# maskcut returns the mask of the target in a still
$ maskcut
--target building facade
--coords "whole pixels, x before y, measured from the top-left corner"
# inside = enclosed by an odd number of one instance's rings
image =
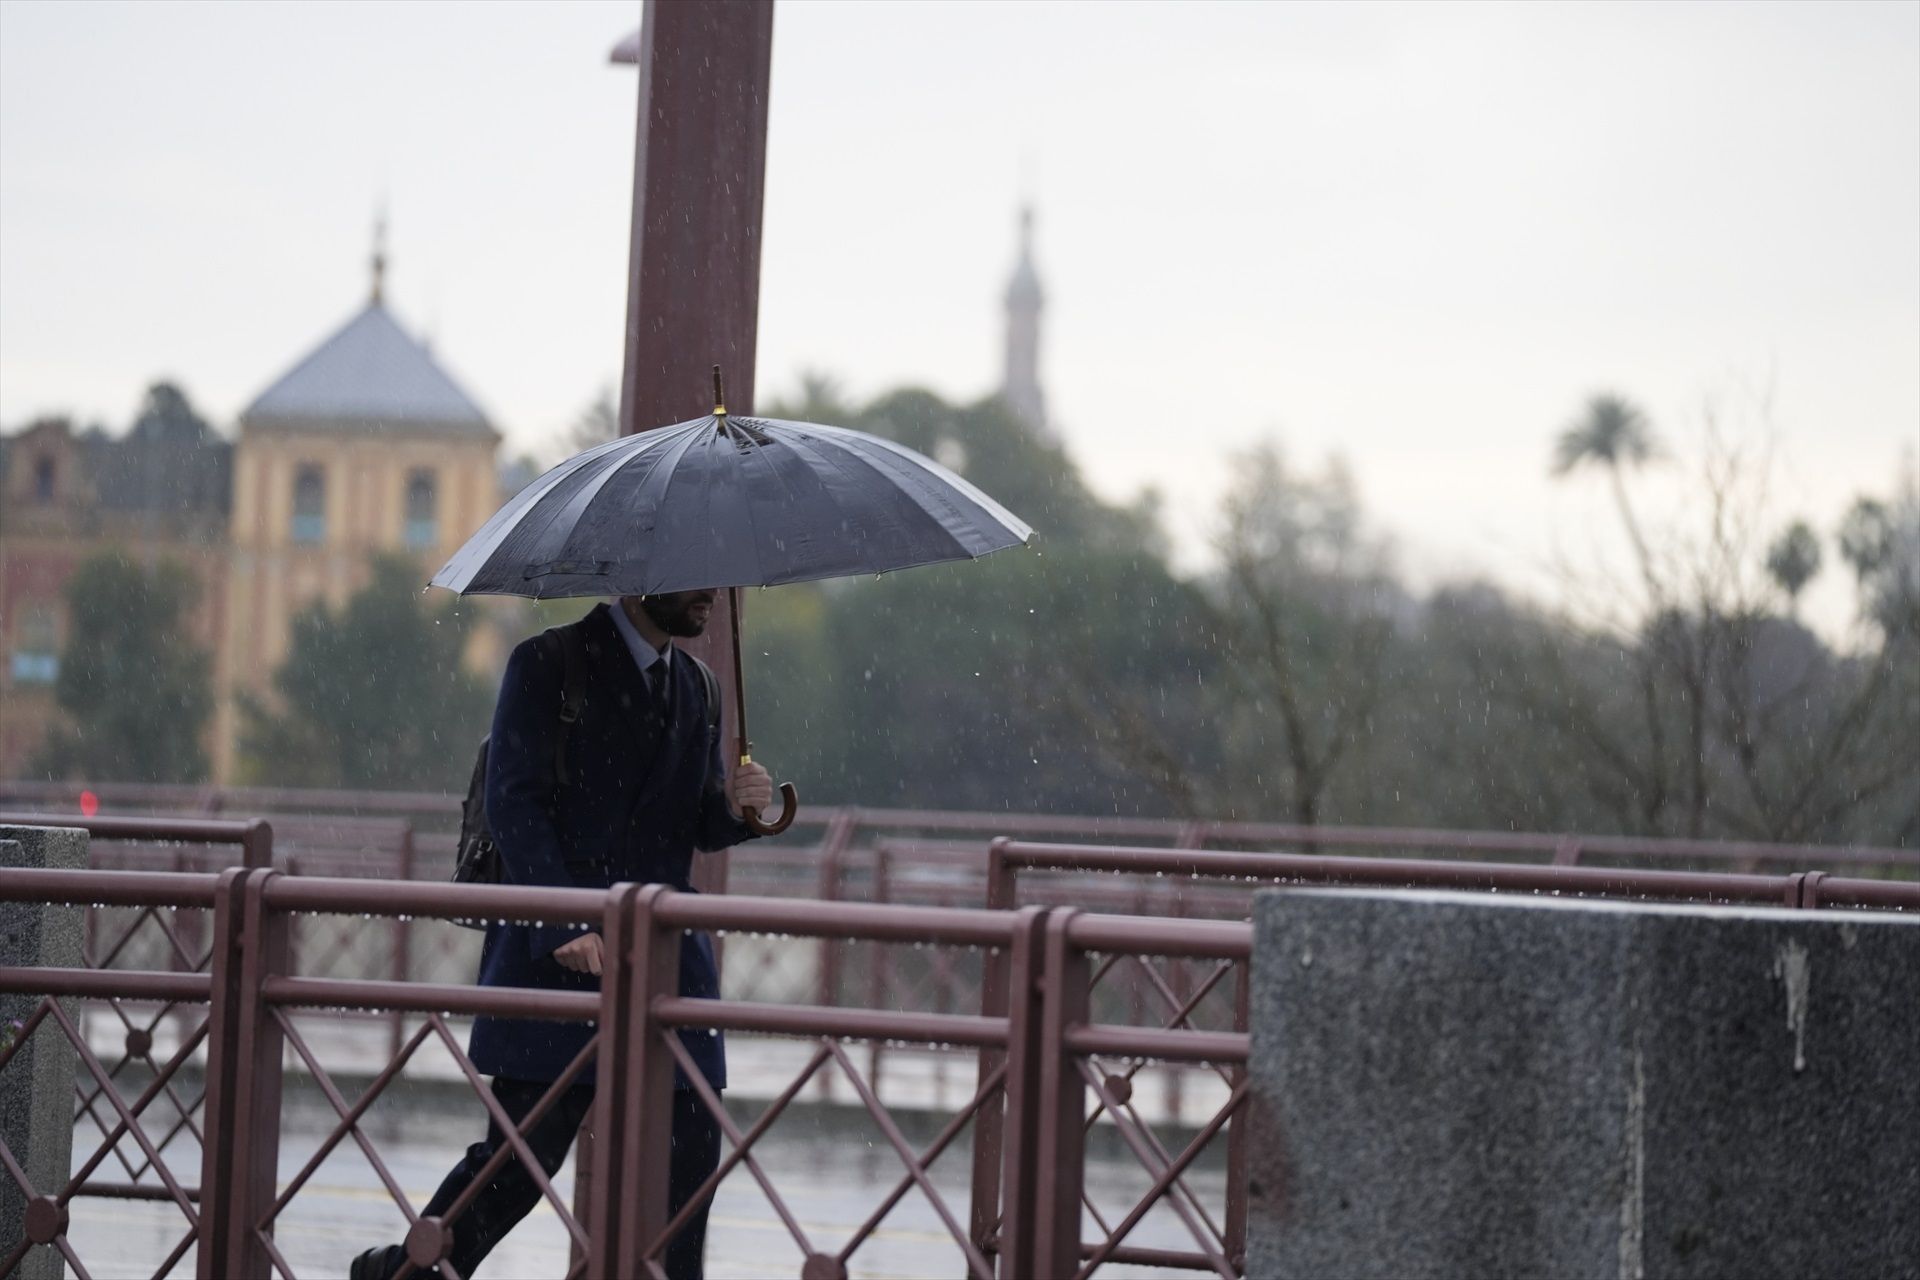
[[[139,423],[121,440],[47,420],[0,442],[0,683],[0,777],[21,777],[58,714],[53,693],[67,630],[66,584],[81,563],[105,549],[152,563],[165,558],[189,566],[202,585],[190,635],[213,654],[216,706],[208,746],[216,783],[238,782],[239,693],[270,700],[273,674],[286,657],[295,615],[316,603],[336,608],[369,582],[376,554],[399,554],[419,561],[422,584],[497,507],[502,496],[495,460],[500,434],[472,398],[392,315],[381,294],[382,263],[376,254],[373,292],[365,306],[260,394],[240,415],[232,443],[211,432],[170,388],[157,386]],[[502,639],[496,627],[476,627],[467,658],[479,670],[500,662]]]
[[[336,608],[368,583],[375,554],[403,554],[421,561],[424,581],[497,507],[500,497],[495,458],[500,435],[472,399],[397,321],[383,303],[377,273],[374,294],[363,309],[257,397],[240,416],[234,454],[228,630],[219,652],[215,771],[220,781],[235,778],[239,691],[264,694],[288,650],[293,617],[315,602]],[[469,660],[489,666],[497,657],[483,628]]]
[[[0,648],[0,777],[22,776],[58,716],[55,688],[68,635],[67,583],[85,560],[109,550],[140,564],[178,563],[195,575],[199,597],[187,620],[191,640],[216,654],[226,621],[227,522],[232,447],[194,415],[177,389],[161,383],[153,388],[138,420],[126,436],[115,440],[97,428],[79,432],[65,419],[45,419],[0,442]]]

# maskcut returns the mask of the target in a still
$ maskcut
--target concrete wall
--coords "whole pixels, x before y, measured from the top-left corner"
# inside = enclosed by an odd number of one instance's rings
[[[1249,1276],[1531,1276],[1920,1276],[1920,919],[1887,914],[1713,909],[1466,894],[1272,891],[1258,895],[1252,1019],[1256,1103]]]
[[[21,1165],[35,1193],[55,1194],[66,1184],[70,1170],[77,1054],[58,1026],[45,1021],[0,1071],[0,1136]],[[82,961],[82,914],[79,907],[49,907],[20,903],[0,903],[0,967],[79,967]],[[85,867],[88,839],[80,830],[0,826],[0,870],[25,867],[76,870]],[[0,1252],[10,1251],[24,1235],[28,1199],[9,1174],[0,1169]],[[64,1259],[50,1246],[32,1249],[14,1275],[21,1280],[57,1280],[65,1271]],[[0,994],[0,1027],[28,1019],[41,1002],[33,995]]]

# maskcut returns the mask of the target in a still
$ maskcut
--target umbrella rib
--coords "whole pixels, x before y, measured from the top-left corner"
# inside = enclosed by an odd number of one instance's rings
[[[643,511],[647,506],[637,500],[658,474],[665,473],[658,500],[651,509],[658,512],[664,509],[667,494],[679,461],[698,440],[708,421],[703,419],[687,424],[676,438],[662,438],[659,450],[633,457],[614,469],[616,473],[624,470],[629,463],[646,462],[646,469],[629,491],[635,507]],[[589,523],[590,509],[602,496],[613,477],[609,476],[579,508],[573,528]],[[647,583],[638,591],[624,594],[653,594],[651,583]],[[651,569],[652,559],[647,557],[649,579],[657,580],[658,574]],[[615,562],[624,566],[625,560]]]
[[[680,463],[694,446],[714,430],[712,417],[697,421],[683,439],[679,441],[670,465],[663,454],[661,464],[648,473],[640,488],[652,482],[656,475],[661,475],[658,497],[650,506],[656,514],[655,525],[656,531],[670,523],[664,518],[670,497],[680,476]],[[652,588],[640,594],[653,594],[655,590],[666,590],[669,583],[661,581],[665,574],[663,570],[651,575]],[[698,587],[720,587],[729,585],[712,581],[672,586],[674,590]],[[637,502],[641,490],[636,489],[634,496]]]
[[[821,496],[831,503],[835,514],[843,527],[856,524],[840,497],[820,475],[821,469],[832,469],[845,476],[845,472],[826,451],[816,448],[805,432],[789,428],[783,441],[791,453],[803,464],[819,489]],[[788,498],[796,497],[791,483],[771,461],[766,461],[767,468]],[[830,567],[823,556],[816,556],[823,568]],[[904,536],[904,527],[896,527],[896,532]],[[794,580],[785,575],[781,575],[784,582]]]
[[[507,502],[432,580],[434,584],[462,590],[476,577],[488,568],[494,556],[519,528],[523,519],[556,488],[589,464],[625,441],[617,439],[559,463]],[[464,582],[443,581],[455,560],[459,560],[475,542],[486,548],[484,554],[477,553],[472,568],[468,571]]]
[[[903,462],[916,477],[925,475],[931,465],[935,478],[952,487],[978,506],[989,517],[1013,533],[1023,542],[1033,533],[1032,528],[1000,503],[964,477],[894,441],[869,433],[819,424],[812,427],[828,438],[842,438],[874,446]]]
[[[841,480],[848,492],[859,492],[866,486],[861,475],[852,469],[856,465],[885,482],[885,487],[897,493],[951,545],[955,554],[940,558],[951,559],[972,556],[949,526],[920,502],[917,496],[866,457],[850,449],[809,448],[804,455],[817,460],[820,466],[831,469]],[[911,542],[913,535],[893,511],[882,509],[879,513],[887,522],[887,531],[899,543]],[[859,524],[848,512],[830,486],[823,486],[844,523]]]
[[[677,430],[674,435],[663,437],[658,443],[660,447],[640,450],[616,464],[602,480],[576,497],[569,505],[577,512],[571,528],[576,529],[590,521],[591,509],[602,500],[615,480],[625,475],[630,467],[645,467],[636,488],[642,487],[664,467],[670,473],[677,461],[698,437],[700,424],[696,423]]]

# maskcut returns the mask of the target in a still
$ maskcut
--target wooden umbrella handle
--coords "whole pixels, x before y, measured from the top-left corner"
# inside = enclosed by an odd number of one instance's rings
[[[779,792],[783,805],[780,817],[772,823],[762,822],[758,810],[750,807],[742,810],[744,823],[759,836],[769,836],[781,834],[790,827],[797,815],[797,790],[792,783],[780,783]]]

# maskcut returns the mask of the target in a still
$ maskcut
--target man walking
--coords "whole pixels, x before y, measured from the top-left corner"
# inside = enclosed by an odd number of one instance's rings
[[[688,891],[693,853],[728,848],[753,834],[736,813],[770,806],[773,788],[766,769],[749,763],[728,774],[722,757],[716,685],[702,663],[675,648],[672,639],[702,634],[716,595],[711,589],[622,599],[595,607],[557,647],[536,637],[517,646],[509,661],[494,715],[484,802],[507,883],[599,888],[621,881],[662,883]],[[592,1033],[585,1024],[483,1017],[474,1022],[469,1053],[506,1115],[519,1125],[585,1046]],[[482,985],[597,992],[603,964],[602,937],[585,927],[508,924],[489,927],[479,968]],[[536,1183],[515,1155],[450,1222],[452,1268],[464,1279],[540,1198]],[[674,1095],[669,1213],[676,1213],[719,1163],[719,1129],[684,1078]],[[528,1144],[549,1177],[559,1169],[593,1098],[591,1066],[528,1134]],[[495,1122],[484,1141],[472,1145],[426,1206],[425,1216],[444,1216],[506,1140]],[[681,938],[680,993],[690,997],[718,997],[718,977],[710,938],[689,932]],[[703,1206],[669,1246],[665,1267],[672,1280],[700,1280],[707,1213]],[[714,1091],[725,1087],[724,1045],[720,1034],[684,1029],[681,1041]],[[403,1245],[367,1250],[352,1262],[350,1280],[388,1280],[406,1260]],[[574,723],[562,715],[567,663],[577,663],[583,693]]]

